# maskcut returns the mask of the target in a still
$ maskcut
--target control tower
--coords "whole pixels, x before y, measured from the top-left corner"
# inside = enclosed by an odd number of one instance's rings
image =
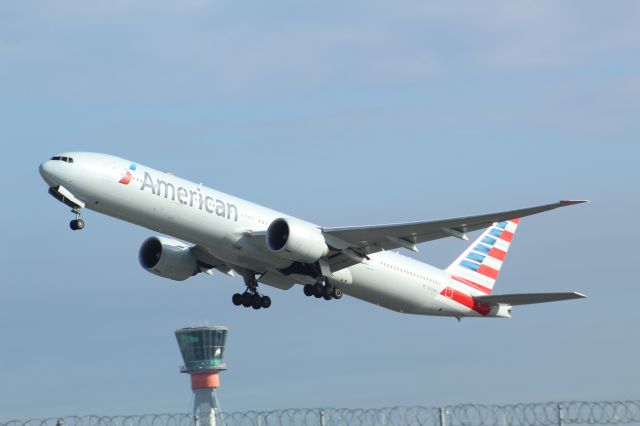
[[[223,326],[203,326],[178,329],[175,333],[184,362],[181,372],[190,374],[191,380],[191,386],[194,393],[194,417],[196,426],[215,426],[224,424],[216,394],[216,390],[219,386],[219,373],[227,369],[223,361],[223,357],[228,329]]]

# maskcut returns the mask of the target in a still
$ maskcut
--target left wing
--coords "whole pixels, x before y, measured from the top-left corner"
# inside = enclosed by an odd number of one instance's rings
[[[467,239],[465,233],[486,228],[493,223],[532,215],[565,206],[587,202],[584,200],[562,200],[558,202],[534,207],[480,215],[422,222],[370,226],[335,228],[323,228],[322,231],[326,241],[334,249],[329,256],[328,262],[332,272],[358,263],[365,259],[367,255],[384,250],[389,250],[403,247],[417,252],[416,244],[451,236]]]
[[[193,254],[196,258],[201,271],[212,276],[212,270],[215,269],[227,275],[233,277],[235,272],[241,275],[256,273],[241,266],[229,263],[222,260],[213,255],[207,247],[200,245],[193,245],[190,249]],[[258,281],[283,290],[287,290],[293,286],[296,281],[276,271],[260,271],[260,275]],[[264,241],[263,238],[259,240]]]
[[[234,276],[234,266],[230,265],[214,256],[206,247],[200,245],[196,245],[189,248],[197,260],[201,271],[210,274],[211,269],[215,269],[229,276]]]

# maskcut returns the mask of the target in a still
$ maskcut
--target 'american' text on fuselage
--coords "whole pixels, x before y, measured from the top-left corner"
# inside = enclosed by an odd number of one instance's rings
[[[142,192],[148,187],[153,194],[159,197],[164,196],[165,199],[170,199],[184,205],[191,207],[195,207],[200,210],[204,210],[208,213],[216,215],[237,222],[238,218],[238,209],[234,204],[215,199],[208,195],[204,195],[199,187],[194,190],[172,184],[172,183],[158,178],[154,180],[148,172],[145,172],[144,179],[140,189]]]

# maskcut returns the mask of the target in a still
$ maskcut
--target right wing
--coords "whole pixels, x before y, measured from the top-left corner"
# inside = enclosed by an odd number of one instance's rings
[[[417,252],[416,244],[452,236],[467,239],[465,233],[486,228],[495,222],[500,222],[532,215],[561,207],[587,202],[583,200],[562,200],[558,202],[534,207],[480,215],[422,222],[382,225],[336,228],[323,228],[322,231],[328,244],[336,249],[329,257],[328,261],[332,271],[342,269],[361,262],[367,255],[384,250],[389,250],[403,247]]]
[[[587,297],[581,293],[573,292],[565,292],[563,293],[534,293],[512,294],[477,296],[472,297],[477,301],[489,305],[495,305],[504,304],[513,306],[530,304],[543,303],[566,300],[585,298]]]

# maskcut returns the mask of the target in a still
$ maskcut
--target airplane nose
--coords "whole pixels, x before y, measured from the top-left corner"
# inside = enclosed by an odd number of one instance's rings
[[[52,161],[48,160],[40,164],[39,168],[39,172],[44,181],[51,187],[56,186],[56,183],[53,178]]]

